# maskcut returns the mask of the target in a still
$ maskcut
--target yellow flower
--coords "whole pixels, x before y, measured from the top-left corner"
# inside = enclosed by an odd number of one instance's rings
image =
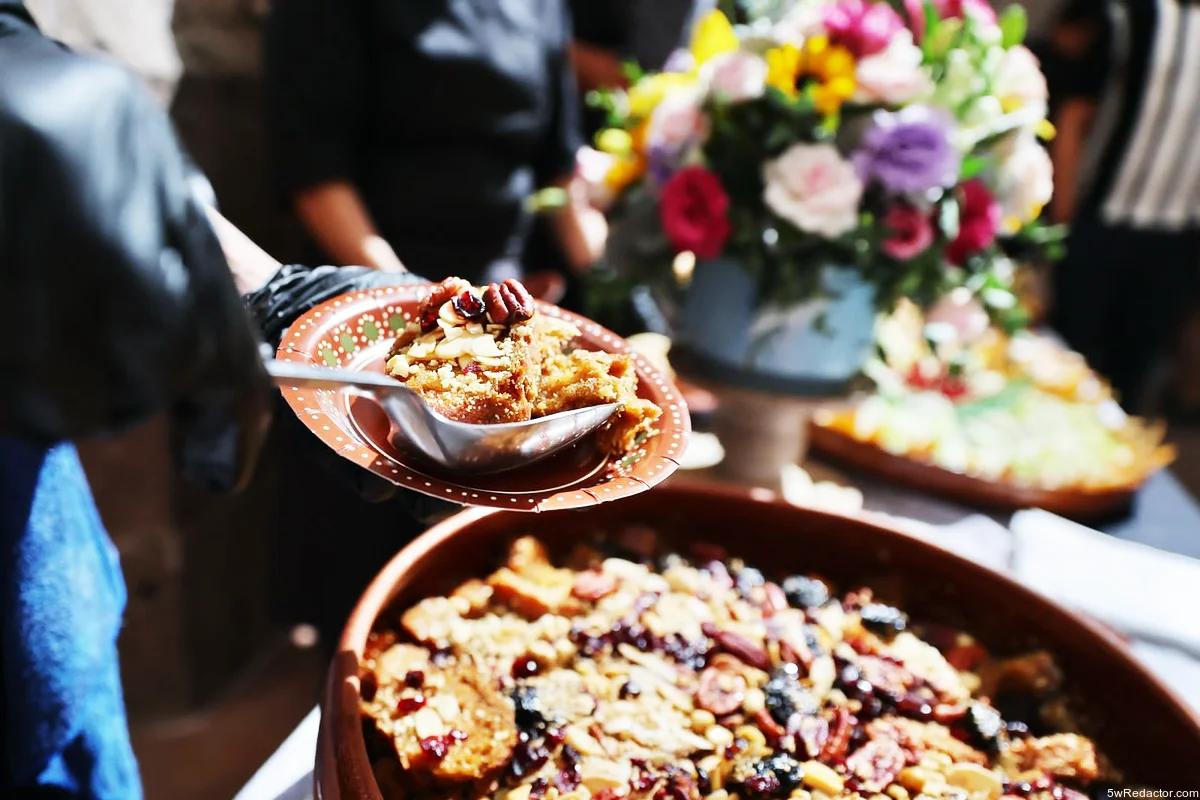
[[[635,155],[619,159],[611,166],[604,179],[605,185],[615,194],[619,194],[640,178],[644,174],[646,167],[646,160],[640,156]]]
[[[1006,114],[1012,113],[1019,110],[1025,105],[1025,101],[1019,96],[1010,94],[999,98],[1002,111]]]
[[[837,112],[843,103],[853,95],[857,87],[855,76],[856,65],[852,53],[844,47],[831,44],[826,36],[816,36],[807,40],[802,50],[788,44],[772,49],[766,54],[768,63],[768,75],[767,84],[793,98],[798,95],[800,86],[805,79],[814,79],[817,84],[813,91],[814,103],[820,112],[827,115]]]
[[[644,78],[627,91],[628,114],[635,119],[647,119],[667,95],[675,91],[693,86],[696,81],[696,76],[678,73],[659,73]]]
[[[618,128],[611,128],[600,131],[596,137],[596,143],[599,150],[613,155],[624,156],[632,152],[633,148],[633,137],[627,132]]]
[[[775,88],[789,97],[794,97],[798,95],[797,85],[802,59],[802,55],[799,49],[789,43],[767,51],[768,75],[766,82],[767,86]]]
[[[693,30],[690,46],[690,52],[697,67],[719,55],[738,50],[740,44],[732,25],[726,16],[719,10],[713,10],[698,21]]]
[[[1043,119],[1037,124],[1036,131],[1036,135],[1045,141],[1049,141],[1055,138],[1057,131],[1054,125],[1047,119]]]

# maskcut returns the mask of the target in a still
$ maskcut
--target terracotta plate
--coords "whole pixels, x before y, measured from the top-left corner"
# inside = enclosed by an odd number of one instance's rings
[[[387,418],[381,408],[371,400],[342,391],[283,388],[282,394],[300,419],[337,454],[402,487],[466,505],[484,506],[534,512],[585,507],[639,493],[661,482],[676,470],[690,431],[689,414],[675,387],[622,339],[585,318],[539,301],[538,311],[567,320],[582,331],[578,344],[585,349],[633,355],[639,382],[639,395],[656,403],[664,411],[655,435],[619,463],[601,457],[589,438],[528,468],[491,475],[471,476],[452,474],[412,453],[396,449],[389,440]],[[353,370],[381,371],[394,337],[413,315],[428,284],[384,288],[344,295],[317,306],[294,322],[280,343],[278,359]]]
[[[1082,522],[1103,520],[1124,511],[1130,506],[1138,487],[1094,491],[1046,489],[1003,481],[992,481],[944,469],[933,464],[889,453],[870,443],[862,442],[840,431],[813,423],[810,427],[810,445],[813,452],[841,464],[888,481],[952,500],[968,507],[1007,511],[1037,508]]]

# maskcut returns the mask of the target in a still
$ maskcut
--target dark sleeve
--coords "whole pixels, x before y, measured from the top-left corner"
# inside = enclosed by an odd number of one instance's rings
[[[192,477],[222,488],[237,484],[252,463],[265,420],[267,385],[258,354],[258,343],[218,243],[192,186],[192,172],[167,119],[135,76],[112,63],[73,54],[34,33],[0,38],[0,289],[5,311],[0,316],[0,339],[11,344],[0,353],[0,431],[42,444],[117,431],[165,410],[172,414],[175,451],[180,466]]]
[[[408,273],[385,273],[365,267],[314,267],[290,265],[283,267],[261,288],[245,296],[245,302],[255,320],[264,339],[272,348],[277,347],[283,334],[297,318],[315,306],[342,294],[374,288],[412,283],[428,283],[427,279]]]
[[[1100,0],[1071,0],[1060,14],[1050,46],[1052,63],[1048,65],[1056,100],[1071,98],[1097,99],[1101,95],[1112,65],[1113,30],[1107,3]]]
[[[265,74],[268,141],[276,187],[284,202],[290,202],[296,193],[333,180],[354,180],[355,172],[354,156],[364,124],[365,45],[362,39],[362,9],[359,0],[285,0],[272,4],[265,37]]]
[[[581,116],[576,76],[568,52],[571,36],[570,19],[565,0],[548,0],[549,37],[547,43],[548,72],[551,88],[549,122],[544,141],[535,164],[536,176],[540,187],[574,174],[577,154],[582,145]]]
[[[627,55],[632,52],[632,28],[633,0],[569,0],[568,6],[572,25],[573,38],[590,45],[610,50],[622,55]]]

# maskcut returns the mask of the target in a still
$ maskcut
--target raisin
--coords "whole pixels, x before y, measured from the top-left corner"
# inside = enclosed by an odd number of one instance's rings
[[[410,714],[422,708],[426,705],[426,698],[422,696],[416,696],[414,697],[403,697],[398,700],[396,706],[397,713],[404,715]]]
[[[417,670],[413,670],[406,673],[404,680],[405,685],[410,688],[419,689],[424,686],[425,676],[423,672]]]
[[[977,749],[993,755],[998,754],[1004,745],[1005,724],[999,712],[987,705],[977,702],[971,702],[967,714],[963,717],[962,724],[967,734],[967,742]]]
[[[828,586],[821,580],[798,575],[785,579],[781,587],[790,605],[799,609],[806,609],[819,607],[825,605],[830,597]]]
[[[465,320],[476,321],[482,318],[485,308],[482,298],[471,291],[467,290],[455,296],[451,302],[456,313]]]
[[[626,700],[624,699],[636,698],[640,696],[642,691],[638,684],[631,680],[627,680],[621,687],[619,691],[619,699]]]
[[[537,660],[531,657],[523,656],[514,661],[512,669],[512,677],[515,679],[522,679],[531,677],[537,674],[540,670],[541,666]]]
[[[766,707],[773,719],[781,725],[786,726],[790,718],[796,713],[807,714],[815,713],[816,707],[814,699],[799,682],[799,670],[795,664],[785,663],[774,671],[763,688],[766,700]]]
[[[539,698],[535,688],[528,686],[520,686],[513,691],[513,700],[516,712],[515,717],[516,723],[519,728],[530,730],[543,728],[546,723]]]
[[[862,608],[860,614],[863,627],[875,634],[885,638],[890,638],[903,631],[907,628],[908,620],[907,615],[895,608],[884,604],[876,603],[869,603]]]
[[[451,740],[449,736],[432,736],[423,738],[419,741],[419,745],[422,751],[428,756],[439,761],[445,757],[451,744]]]

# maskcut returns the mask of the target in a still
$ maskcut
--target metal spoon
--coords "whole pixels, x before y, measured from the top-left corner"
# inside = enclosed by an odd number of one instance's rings
[[[526,465],[546,457],[575,442],[603,425],[620,406],[614,403],[554,414],[524,422],[484,425],[463,423],[446,418],[429,407],[417,393],[395,380],[381,373],[332,369],[267,358],[264,364],[277,386],[340,390],[349,387],[373,397],[385,410],[392,423],[392,438],[398,435],[436,463],[456,472],[494,473]]]

